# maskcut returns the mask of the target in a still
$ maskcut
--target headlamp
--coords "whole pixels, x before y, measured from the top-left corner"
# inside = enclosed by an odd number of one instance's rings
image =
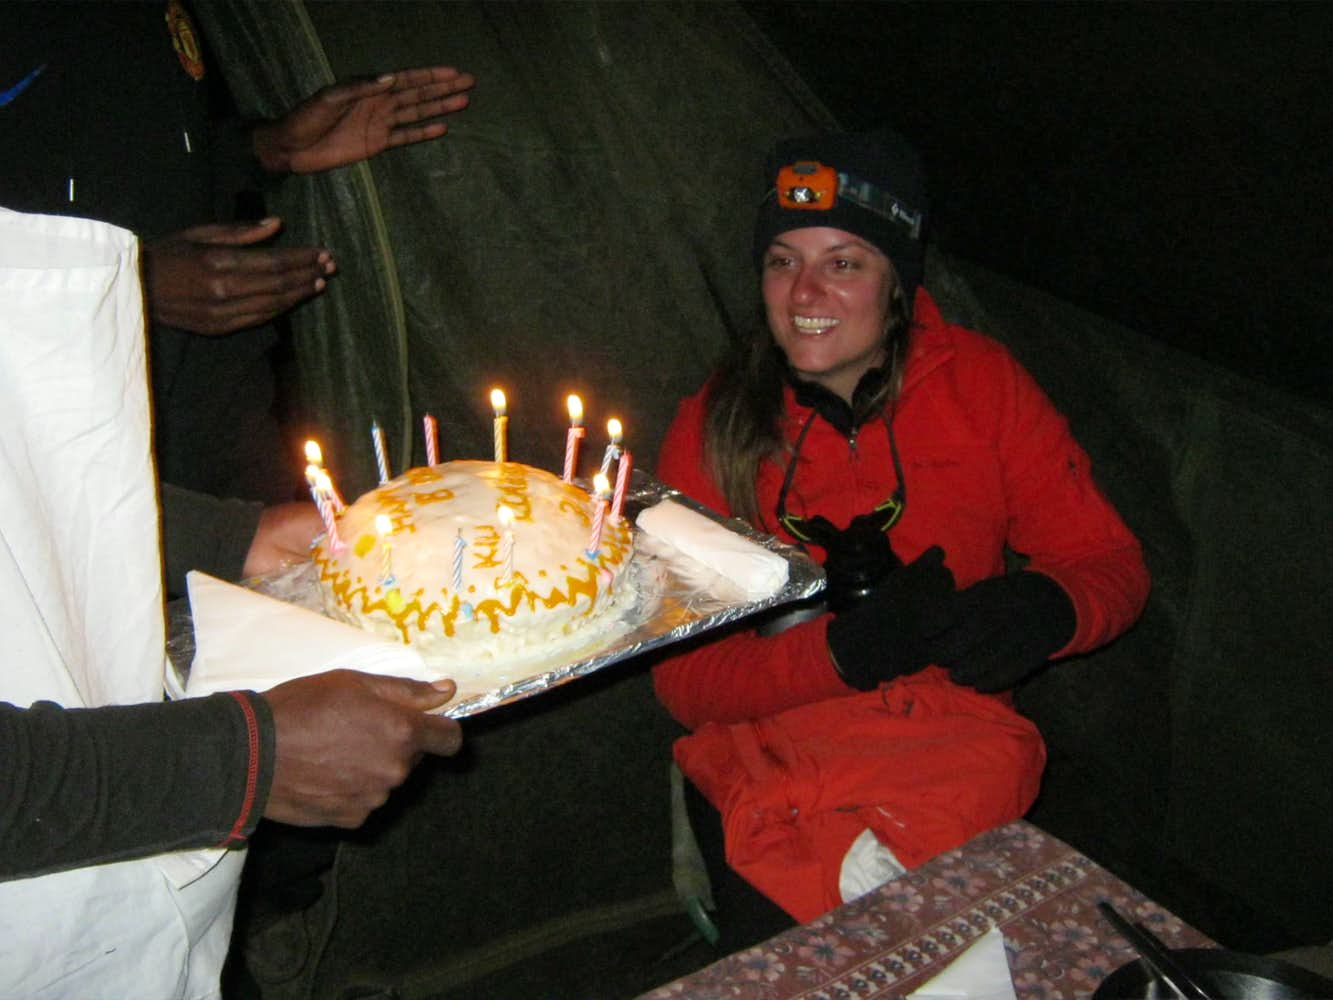
[[[799,161],[779,169],[777,181],[778,201],[782,208],[802,210],[830,210],[836,203],[838,188],[838,176],[834,169],[813,161]]]
[[[779,169],[776,186],[778,204],[782,209],[826,211],[833,209],[840,197],[904,229],[913,241],[921,238],[924,214],[890,193],[866,181],[815,161],[797,161]]]

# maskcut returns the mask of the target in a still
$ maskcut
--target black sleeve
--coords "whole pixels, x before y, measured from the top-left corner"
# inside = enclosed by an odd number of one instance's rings
[[[265,700],[245,691],[174,702],[75,710],[40,701],[26,710],[0,702],[0,881],[189,848],[242,846],[260,819],[271,787],[275,740],[272,716]]]
[[[166,588],[170,598],[186,594],[185,575],[190,569],[198,569],[224,580],[235,581],[241,578],[245,560],[263,510],[263,503],[230,499],[221,499],[163,482],[161,486],[163,552]]]

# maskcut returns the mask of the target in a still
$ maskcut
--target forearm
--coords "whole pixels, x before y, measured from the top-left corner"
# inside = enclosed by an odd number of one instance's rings
[[[275,739],[271,713],[263,699],[242,692],[172,703],[68,709],[43,701],[26,710],[0,703],[0,757],[7,763],[0,788],[0,879],[18,878],[190,848],[241,846],[258,823],[271,786]]]
[[[749,630],[702,643],[653,667],[654,688],[660,701],[677,720],[692,730],[706,722],[728,723],[767,716],[803,704],[854,693],[837,674],[827,649],[827,615],[792,627],[777,635],[762,637]]]
[[[219,498],[163,483],[161,487],[163,527],[163,552],[166,586],[169,595],[180,596],[186,594],[185,575],[191,569],[201,570],[221,579],[235,581],[241,578],[249,548],[254,539],[263,510],[263,503]]]

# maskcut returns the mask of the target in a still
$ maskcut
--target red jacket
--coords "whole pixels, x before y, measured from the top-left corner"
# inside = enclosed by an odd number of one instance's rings
[[[1071,435],[1066,420],[1003,346],[977,333],[945,322],[927,292],[918,290],[906,370],[893,426],[906,484],[906,511],[889,535],[894,550],[906,563],[932,545],[941,545],[959,588],[1004,572],[1004,546],[1029,557],[1029,567],[1055,579],[1073,600],[1077,621],[1075,635],[1057,656],[1092,650],[1128,628],[1140,613],[1150,585],[1138,542],[1092,480],[1088,457]],[[745,630],[696,647],[655,667],[655,691],[669,711],[687,727],[763,717],[809,702],[854,694],[836,673],[826,645],[827,614],[767,638]],[[804,442],[786,507],[795,515],[821,514],[840,527],[892,494],[896,482],[884,422],[866,422],[853,443],[817,417]],[[666,436],[656,471],[659,478],[719,512],[730,513],[702,458],[706,388],[683,402]],[[791,541],[773,515],[785,467],[769,460],[762,464],[757,485],[762,529]],[[784,434],[791,443],[810,414],[787,389]],[[944,670],[929,668],[945,684]]]

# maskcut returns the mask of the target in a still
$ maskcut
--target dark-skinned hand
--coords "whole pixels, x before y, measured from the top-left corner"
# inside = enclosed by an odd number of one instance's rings
[[[256,246],[274,237],[282,225],[278,218],[267,218],[257,222],[204,224],[143,243],[143,266],[147,305],[153,320],[182,330],[211,335],[227,334],[264,323],[324,290],[327,277],[337,269],[329,250],[317,247],[283,248]]]
[[[243,570],[244,577],[274,573],[309,558],[310,547],[314,539],[324,531],[324,524],[314,503],[299,501],[268,506],[261,514],[255,535],[248,550]]]
[[[443,706],[456,692],[453,681],[428,682],[338,670],[285,682],[263,695],[272,710],[276,732],[276,757],[273,780],[264,817],[291,825],[357,828],[401,784],[424,754],[451,756],[459,750],[463,737],[457,721],[430,712]]]
[[[309,97],[280,118],[258,124],[252,132],[254,151],[265,170],[271,173],[311,173],[362,161],[390,148],[437,138],[448,130],[444,121],[430,121],[463,109],[470,102],[467,92],[475,83],[473,76],[449,66],[407,69],[384,74],[373,79],[329,86]]]

